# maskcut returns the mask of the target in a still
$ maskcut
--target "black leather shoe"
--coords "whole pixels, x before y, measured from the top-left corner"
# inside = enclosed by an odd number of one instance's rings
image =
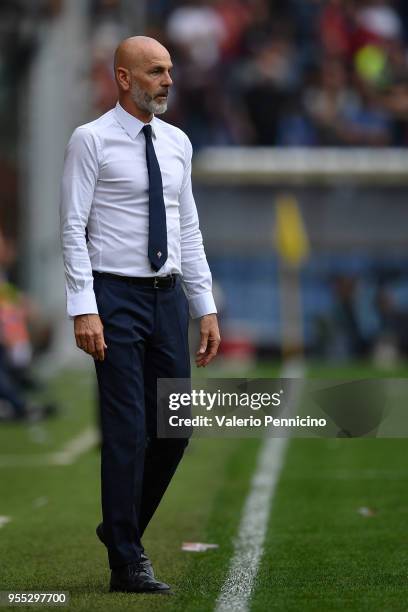
[[[142,565],[145,572],[151,576],[151,578],[155,579],[154,572],[151,561],[145,553],[142,553],[140,562]],[[102,543],[107,547],[107,544],[105,538],[104,539],[103,523],[101,523],[96,527],[96,532],[97,536]]]
[[[170,594],[170,588],[168,584],[159,581],[149,575],[144,569],[141,562],[137,562],[116,569],[112,569],[111,573],[110,590],[112,592],[152,593],[163,594]]]

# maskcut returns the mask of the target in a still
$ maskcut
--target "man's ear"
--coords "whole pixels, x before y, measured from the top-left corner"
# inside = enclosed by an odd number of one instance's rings
[[[127,91],[129,90],[131,86],[131,82],[130,71],[127,69],[122,67],[118,67],[116,70],[116,79],[119,86],[123,91]]]

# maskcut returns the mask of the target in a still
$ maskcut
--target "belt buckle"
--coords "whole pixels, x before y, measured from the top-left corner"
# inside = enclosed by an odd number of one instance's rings
[[[159,280],[157,276],[153,278],[155,279],[154,280],[153,286],[156,290],[159,286]]]

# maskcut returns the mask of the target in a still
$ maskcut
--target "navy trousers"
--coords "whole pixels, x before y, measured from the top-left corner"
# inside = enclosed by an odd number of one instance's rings
[[[167,488],[188,443],[188,438],[174,439],[157,438],[157,378],[190,378],[190,363],[188,341],[188,304],[179,279],[173,288],[157,288],[140,286],[118,279],[94,275],[94,288],[107,346],[104,362],[95,361],[98,384],[102,441],[101,473],[103,525],[107,542],[110,568],[116,568],[139,560],[143,549],[141,538]]]

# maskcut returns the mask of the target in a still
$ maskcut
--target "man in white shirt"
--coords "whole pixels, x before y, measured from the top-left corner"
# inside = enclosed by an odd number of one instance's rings
[[[140,539],[175,471],[189,439],[157,438],[157,414],[156,395],[158,378],[190,378],[188,338],[188,314],[200,320],[201,341],[195,360],[198,367],[206,366],[216,355],[220,340],[210,272],[205,255],[191,184],[191,143],[183,131],[155,117],[166,111],[172,64],[168,51],[154,39],[137,36],[122,41],[115,53],[115,76],[118,88],[118,105],[98,119],[75,129],[67,147],[64,167],[60,213],[68,315],[73,320],[77,346],[94,357],[98,382],[102,432],[102,500],[103,522],[97,527],[97,535],[107,547],[111,573],[111,591],[169,593],[169,586],[157,580]]]

